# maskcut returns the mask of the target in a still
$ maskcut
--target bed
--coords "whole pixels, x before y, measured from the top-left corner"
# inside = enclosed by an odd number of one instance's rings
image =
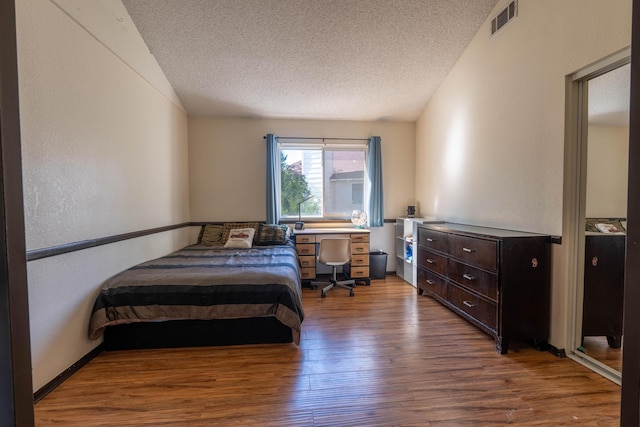
[[[236,232],[246,240],[254,237],[230,228],[228,234],[213,242],[208,241],[204,226],[197,243],[163,257],[137,265],[114,276],[104,283],[96,299],[90,320],[89,337],[94,340],[104,336],[104,347],[109,350],[147,348],[286,342],[299,343],[304,314],[301,301],[301,285],[299,267],[295,246],[287,239],[260,239],[263,226],[256,225],[257,238],[245,247],[225,247],[221,242],[229,242]]]

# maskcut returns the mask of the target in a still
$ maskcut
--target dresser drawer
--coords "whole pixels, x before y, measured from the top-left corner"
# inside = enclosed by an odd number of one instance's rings
[[[349,270],[349,274],[348,274],[350,278],[368,278],[369,276],[369,267],[367,266],[365,267],[351,266]]]
[[[448,252],[449,247],[448,240],[448,233],[432,230],[424,228],[418,228],[418,243],[428,248],[442,252]]]
[[[295,235],[295,238],[296,244],[305,243],[315,243],[316,241],[316,236],[314,235]]]
[[[447,297],[447,283],[445,279],[428,270],[418,267],[417,274],[417,284],[418,288],[419,288],[436,295],[444,299],[448,298]]]
[[[299,256],[300,267],[307,268],[311,267],[315,268],[316,258],[315,256]]]
[[[493,331],[497,331],[497,305],[487,301],[478,296],[473,294],[450,282],[447,287],[447,293],[449,302],[457,308],[469,315]]]
[[[498,288],[497,275],[470,266],[450,259],[449,262],[449,278],[457,283],[496,301],[498,300]]]
[[[361,254],[368,254],[369,252],[369,243],[353,243],[353,241],[351,246],[352,250],[352,254],[354,255]]]
[[[356,243],[369,242],[369,234],[351,234],[351,237],[352,243]]]
[[[351,263],[353,267],[362,266],[368,266],[369,264],[369,255],[367,254],[365,255],[352,255],[352,261]]]
[[[301,271],[300,275],[302,280],[315,279],[316,277],[316,271],[315,267],[311,267],[313,268],[302,268],[300,269]]]
[[[430,251],[420,246],[418,248],[418,260],[417,265],[425,268],[439,274],[443,275],[447,275],[447,257],[441,255]]]
[[[460,259],[464,262],[489,271],[497,271],[497,255],[498,245],[496,241],[451,234],[449,237],[449,254],[453,257]]]
[[[303,256],[306,255],[311,256],[315,255],[315,243],[310,243],[312,244],[298,244],[296,245],[296,249],[299,255]]]

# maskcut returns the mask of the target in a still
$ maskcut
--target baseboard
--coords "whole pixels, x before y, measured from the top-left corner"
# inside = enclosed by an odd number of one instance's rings
[[[102,343],[95,348],[56,377],[35,392],[34,393],[34,404],[56,389],[60,385],[87,364],[100,353],[105,350]]]

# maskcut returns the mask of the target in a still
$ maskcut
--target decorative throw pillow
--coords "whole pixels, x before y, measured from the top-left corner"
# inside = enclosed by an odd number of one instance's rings
[[[220,225],[207,224],[203,226],[199,240],[199,244],[206,245],[210,245],[208,246],[224,243],[222,239],[222,235],[224,227]]]
[[[597,230],[603,233],[620,233],[624,232],[622,228],[612,224],[613,223],[597,223],[596,226]]]
[[[255,228],[245,228],[241,229],[234,229],[230,230],[229,237],[224,246],[224,247],[229,248],[251,248],[255,232]]]
[[[260,223],[258,222],[229,222],[224,224],[224,228],[222,236],[222,241],[225,242],[229,239],[229,233],[232,229],[251,228],[255,229],[254,234],[258,230]]]
[[[260,224],[259,228],[255,237],[255,244],[260,246],[273,245],[278,245],[285,244],[287,240],[289,227],[285,225],[279,225],[275,224],[271,225],[264,224]]]
[[[615,219],[597,218],[586,218],[586,231],[597,232],[625,232],[625,229],[620,220]],[[605,229],[609,230],[611,231],[602,231]]]

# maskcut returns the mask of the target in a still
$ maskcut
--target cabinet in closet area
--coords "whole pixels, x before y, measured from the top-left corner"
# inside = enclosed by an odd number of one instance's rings
[[[613,348],[620,348],[622,343],[625,260],[625,248],[626,236],[619,234],[588,233],[585,237],[585,260],[584,285],[582,336],[606,336],[609,346]]]
[[[423,224],[418,226],[417,285],[419,294],[426,293],[459,315],[495,338],[497,352],[507,354],[510,341],[518,339],[530,339],[540,348],[546,346],[549,334],[550,302],[550,236],[484,227],[445,223],[441,224]]]

